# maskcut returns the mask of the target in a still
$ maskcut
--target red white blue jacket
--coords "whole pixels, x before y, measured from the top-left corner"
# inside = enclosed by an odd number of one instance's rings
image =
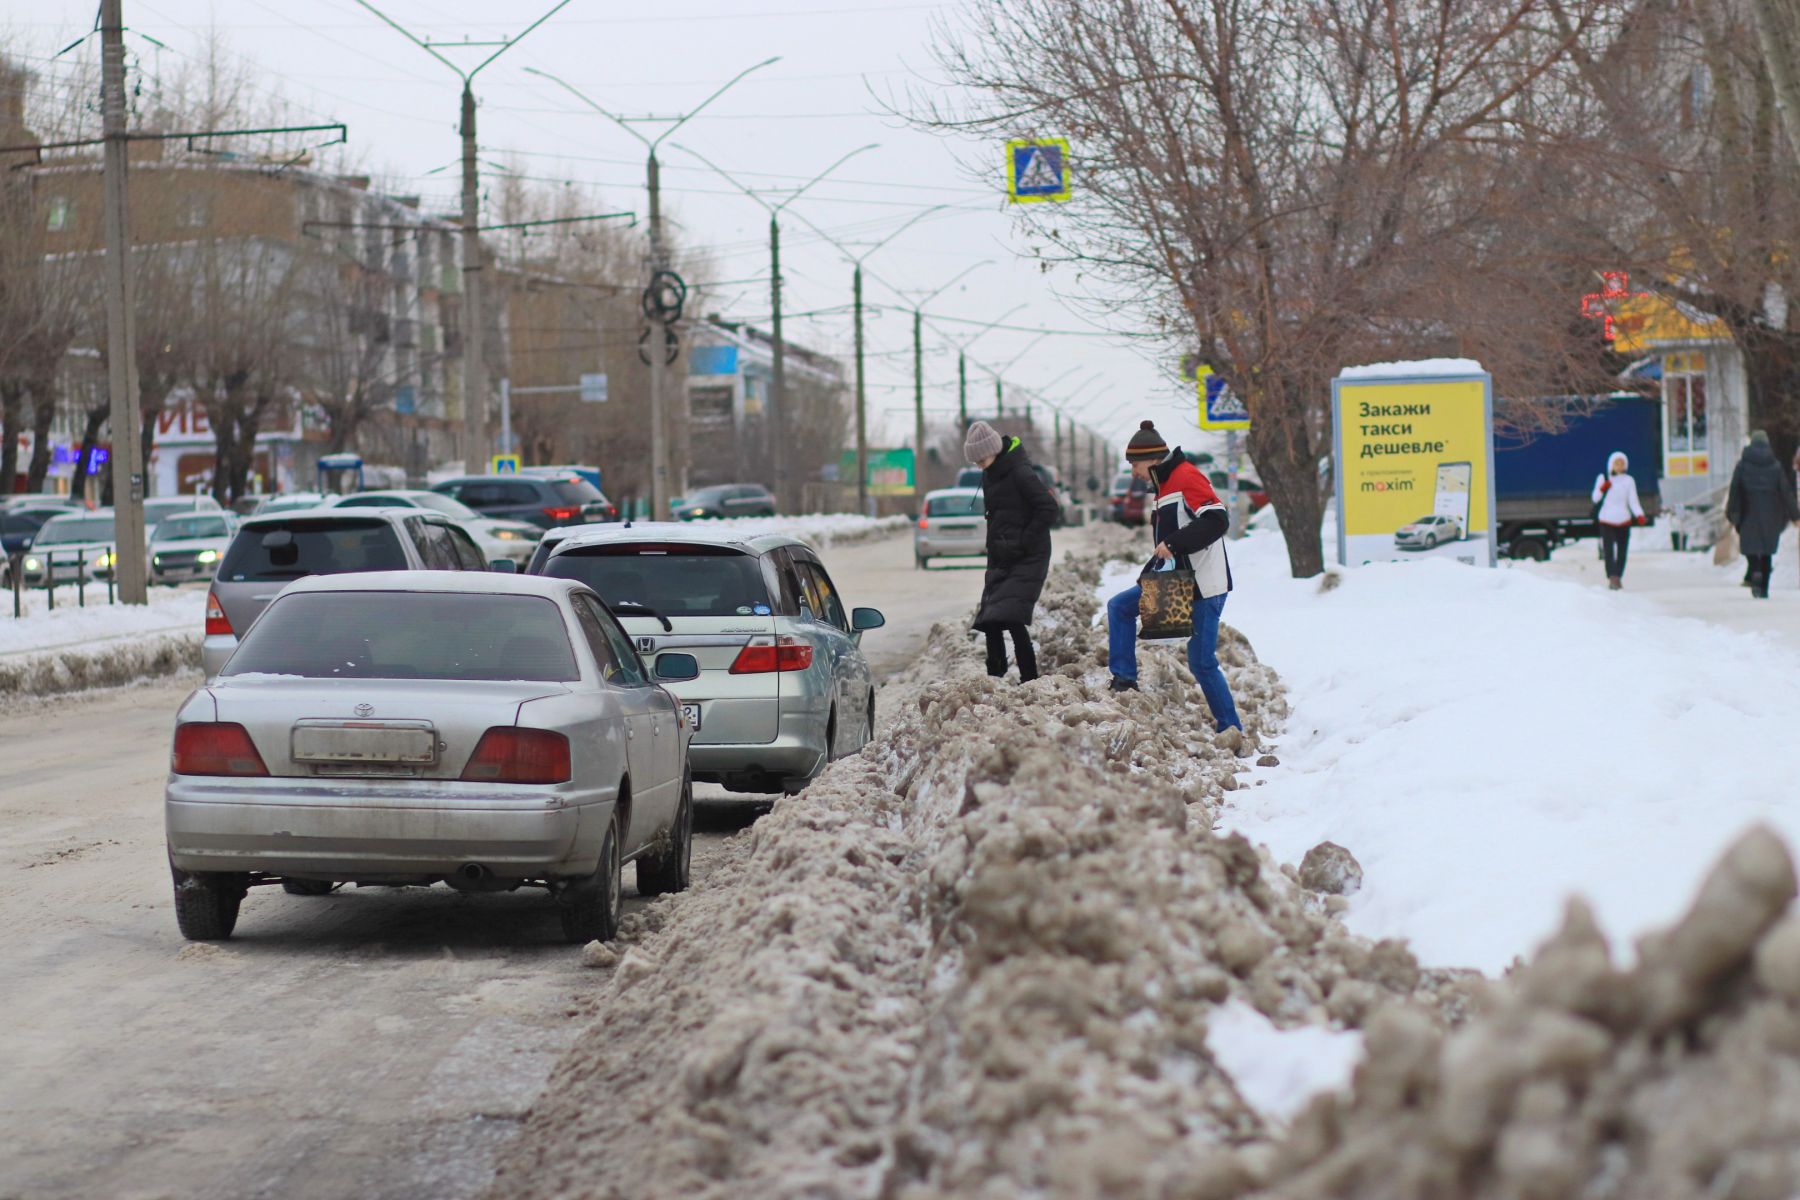
[[[1187,460],[1178,446],[1164,460],[1151,468],[1151,477],[1157,488],[1153,520],[1154,541],[1165,544],[1177,555],[1177,565],[1192,567],[1201,598],[1209,598],[1227,593],[1234,587],[1224,540],[1229,524],[1228,511],[1205,474]]]

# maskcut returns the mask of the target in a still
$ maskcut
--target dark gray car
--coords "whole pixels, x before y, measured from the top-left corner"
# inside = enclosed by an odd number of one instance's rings
[[[545,529],[604,517],[599,511],[583,516],[589,506],[610,506],[602,493],[586,480],[571,472],[565,475],[549,476],[526,475],[458,477],[435,484],[431,490],[450,496],[487,517],[528,522]]]
[[[246,519],[220,561],[206,605],[203,665],[208,679],[215,677],[254,621],[287,584],[307,576],[393,570],[488,570],[490,565],[468,534],[443,515],[420,509],[358,509],[350,510],[307,510]]]

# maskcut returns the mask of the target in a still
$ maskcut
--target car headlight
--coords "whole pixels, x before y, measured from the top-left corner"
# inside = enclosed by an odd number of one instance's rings
[[[197,557],[198,562],[204,564],[210,564],[216,562],[219,556],[218,552],[212,549],[208,549],[200,552]]]
[[[41,561],[35,557],[27,557],[24,561],[24,569],[31,571],[36,571],[40,569],[42,565]]]
[[[499,528],[493,530],[492,534],[496,539],[509,541],[516,540],[523,540],[523,535],[517,531],[511,529]]]
[[[114,555],[110,553],[103,553],[94,560],[93,566],[97,569],[104,569],[112,565]]]

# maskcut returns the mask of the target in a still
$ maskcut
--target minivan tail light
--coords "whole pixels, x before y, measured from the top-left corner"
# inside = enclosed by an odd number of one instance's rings
[[[927,518],[921,517],[918,522],[918,528],[923,529],[929,529],[929,522]]]
[[[221,635],[233,635],[234,631],[215,593],[209,591],[205,607],[205,621],[204,632],[206,636]]]
[[[176,726],[171,770],[176,774],[195,776],[268,776],[268,771],[250,736],[240,723],[190,722]]]
[[[580,508],[576,506],[560,506],[556,507],[543,507],[542,512],[552,520],[561,521],[567,521],[574,520],[580,513]]]
[[[573,776],[569,741],[564,735],[552,731],[508,726],[490,727],[483,735],[460,776],[461,780],[469,782],[532,784],[553,784],[567,781]]]
[[[741,674],[800,671],[808,669],[813,662],[813,646],[793,637],[784,635],[771,642],[764,640],[746,645],[739,653],[729,670],[729,674]]]

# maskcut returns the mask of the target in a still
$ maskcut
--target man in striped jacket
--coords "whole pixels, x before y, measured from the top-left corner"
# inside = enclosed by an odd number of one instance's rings
[[[1155,484],[1156,495],[1152,525],[1156,560],[1193,568],[1197,587],[1193,634],[1187,645],[1189,663],[1220,731],[1243,728],[1216,652],[1221,615],[1232,581],[1224,540],[1229,521],[1228,512],[1205,474],[1187,460],[1179,448],[1170,448],[1150,421],[1144,421],[1129,441],[1125,454],[1135,479]],[[1137,689],[1136,629],[1141,589],[1134,585],[1108,600],[1110,688],[1116,692]]]

